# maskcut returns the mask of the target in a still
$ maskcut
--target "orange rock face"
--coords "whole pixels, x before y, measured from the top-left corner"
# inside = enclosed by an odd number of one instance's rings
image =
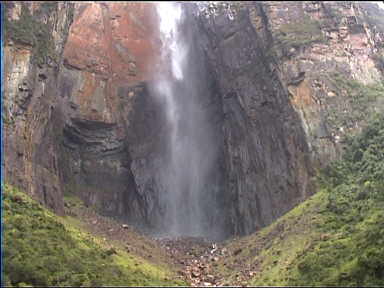
[[[155,4],[151,3],[109,2],[90,2],[86,3],[76,3],[74,21],[70,29],[64,52],[64,64],[77,74],[76,78],[79,83],[79,87],[72,92],[72,100],[78,105],[81,118],[112,123],[118,122],[116,112],[120,106],[119,100],[117,96],[119,88],[136,85],[141,82],[150,80],[152,72],[155,68],[155,64],[158,58],[160,45],[158,29],[158,19]]]
[[[152,67],[157,53],[155,49],[156,45],[157,25],[156,13],[154,4],[150,3],[128,3],[120,2],[114,3],[104,2],[97,2],[95,3],[77,3],[75,9],[76,12],[74,21],[71,27],[64,53],[64,57],[67,64],[81,70],[87,71],[98,75],[105,80],[112,80],[113,82],[136,83],[148,79]]]

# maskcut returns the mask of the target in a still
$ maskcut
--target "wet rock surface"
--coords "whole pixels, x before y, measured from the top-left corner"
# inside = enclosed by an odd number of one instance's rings
[[[270,223],[312,193],[310,178],[312,174],[309,150],[299,116],[290,103],[288,92],[282,81],[277,63],[273,57],[268,56],[268,42],[262,37],[269,31],[257,31],[251,21],[249,9],[241,9],[239,15],[232,20],[225,14],[219,15],[211,22],[204,18],[200,18],[201,42],[206,51],[207,59],[211,66],[221,96],[223,149],[224,175],[223,195],[226,200],[232,230],[232,234],[248,234]]]

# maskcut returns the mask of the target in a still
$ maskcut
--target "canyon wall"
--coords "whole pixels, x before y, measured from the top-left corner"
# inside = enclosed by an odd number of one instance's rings
[[[59,153],[60,143],[58,139],[63,128],[59,91],[57,86],[61,65],[62,54],[72,20],[74,6],[70,3],[50,3],[40,4],[34,3],[8,2],[3,4],[5,17],[4,70],[4,81],[3,108],[2,114],[4,127],[4,175],[5,181],[19,187],[55,210],[59,213],[63,213],[63,204],[62,197],[63,191],[60,176],[60,168]]]
[[[270,53],[279,59],[279,67],[282,79],[289,91],[290,101],[301,118],[315,166],[322,167],[341,155],[342,140],[346,135],[358,132],[372,113],[383,111],[383,89],[382,85],[383,77],[383,71],[382,62],[384,58],[383,40],[384,36],[384,27],[383,23],[384,11],[375,4],[360,2],[336,2],[330,1],[316,2],[272,2],[266,1],[250,10],[259,10],[265,17],[268,28],[273,38],[273,45],[269,45]],[[251,12],[251,20],[256,28],[260,22],[258,14]]]
[[[310,182],[312,171],[309,151],[300,119],[289,101],[288,92],[278,72],[278,66],[272,57],[268,56],[263,41],[267,41],[252,26],[248,9],[242,9],[237,16],[232,19],[223,13],[214,18],[201,18],[201,38],[207,53],[208,62],[212,64],[212,70],[217,80],[217,92],[221,95],[222,119],[220,123],[223,140],[224,183],[222,192],[227,200],[226,208],[233,234],[247,234],[268,224],[314,192]]]
[[[191,4],[186,4],[189,32],[193,34],[195,56],[201,63],[197,68],[209,84],[204,89],[204,97],[199,98],[199,104],[209,115],[207,125],[211,125],[217,144],[217,158],[209,174],[212,182],[206,202],[202,202],[209,226],[217,225],[216,232],[208,236],[225,238],[231,235],[248,234],[268,224],[314,192],[311,180],[315,167],[323,166],[341,154],[341,137],[362,127],[368,114],[382,109],[382,86],[376,84],[383,79],[383,32],[381,22],[374,21],[377,11],[363,4],[347,2],[265,2],[232,2],[231,8],[212,13]],[[27,192],[58,213],[63,213],[63,197],[65,193],[77,195],[103,214],[116,217],[150,230],[157,228],[161,213],[158,194],[161,189],[159,179],[165,142],[165,116],[160,103],[152,94],[151,87],[162,44],[158,36],[158,21],[153,3],[132,3],[8,2],[6,6],[5,76],[3,113],[5,138],[5,180]],[[209,209],[209,201],[217,201],[219,209]]]
[[[5,91],[4,99],[5,131],[5,179],[34,196],[58,212],[63,212],[63,193],[76,193],[89,205],[94,205],[106,215],[144,219],[143,213],[144,206],[142,197],[138,194],[130,166],[131,162],[126,131],[136,95],[142,94],[145,89],[144,80],[148,80],[151,60],[157,53],[152,49],[156,46],[154,32],[155,11],[153,5],[134,3],[119,4],[109,3],[69,3],[12,2],[5,4],[7,17],[5,51]]]

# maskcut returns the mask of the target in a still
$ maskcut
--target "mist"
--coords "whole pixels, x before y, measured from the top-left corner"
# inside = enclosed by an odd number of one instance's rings
[[[196,52],[191,25],[186,24],[187,19],[184,5],[172,2],[162,2],[157,4],[157,11],[160,21],[159,26],[162,45],[158,71],[152,84],[152,96],[161,102],[161,106],[165,115],[165,132],[166,143],[163,168],[160,172],[160,183],[163,188],[158,195],[162,213],[160,234],[169,237],[189,236],[204,237],[213,233],[211,214],[217,211],[214,188],[210,176],[217,160],[217,146],[215,142],[213,129],[207,118],[207,110],[204,105],[208,92],[202,56]],[[210,211],[206,211],[206,207],[211,207]]]

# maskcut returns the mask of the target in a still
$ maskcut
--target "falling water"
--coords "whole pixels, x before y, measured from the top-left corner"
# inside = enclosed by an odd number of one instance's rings
[[[161,172],[160,181],[163,189],[159,194],[159,201],[163,209],[162,232],[168,236],[204,236],[207,232],[207,220],[204,215],[203,206],[206,198],[209,172],[212,168],[212,164],[215,153],[211,133],[204,110],[199,99],[204,98],[204,84],[200,82],[199,71],[192,49],[191,40],[185,25],[183,26],[185,19],[184,11],[181,4],[172,2],[162,2],[157,4],[157,10],[160,20],[160,37],[162,42],[161,59],[162,72],[157,72],[154,89],[156,96],[162,100],[163,105],[166,116],[166,128],[167,146],[164,158],[165,164]],[[164,67],[170,67],[168,72]]]

